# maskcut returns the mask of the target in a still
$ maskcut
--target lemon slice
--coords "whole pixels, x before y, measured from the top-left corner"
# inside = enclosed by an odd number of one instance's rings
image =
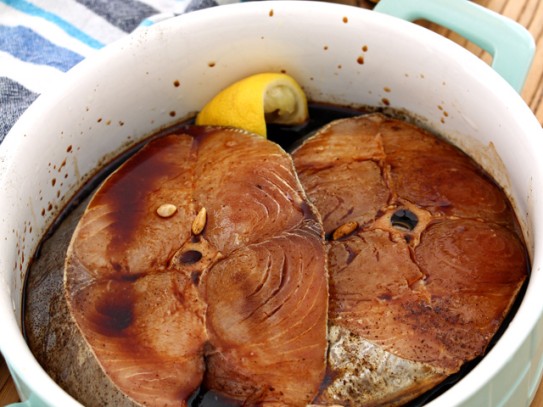
[[[211,125],[237,127],[257,134],[266,137],[266,123],[271,123],[291,125],[301,124],[308,119],[307,97],[299,84],[290,75],[279,73],[263,73],[250,76],[234,83],[221,91],[209,102],[205,105],[196,118],[196,125]]]

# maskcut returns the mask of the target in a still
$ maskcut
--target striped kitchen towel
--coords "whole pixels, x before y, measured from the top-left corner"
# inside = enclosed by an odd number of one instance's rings
[[[55,85],[71,67],[106,45],[127,35],[140,26],[145,26],[175,15],[221,4],[236,2],[240,0],[0,0],[0,143],[23,112],[39,95]]]

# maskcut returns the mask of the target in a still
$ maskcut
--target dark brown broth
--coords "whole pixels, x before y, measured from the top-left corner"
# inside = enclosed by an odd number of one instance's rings
[[[268,125],[268,139],[277,143],[287,151],[291,151],[315,131],[334,120],[340,119],[383,110],[378,108],[356,108],[340,107],[332,105],[314,103],[309,106],[310,120],[305,124],[293,127],[289,126]],[[125,152],[99,171],[79,192],[66,207],[44,238],[44,241],[53,235],[64,219],[88,197],[92,194],[105,178],[135,153],[147,142],[153,139],[178,132],[188,125],[193,125],[192,120],[173,126],[150,137],[143,142]],[[459,372],[449,377],[443,382],[416,399],[405,405],[409,407],[421,407],[444,392],[466,375],[484,356],[480,357],[465,364]],[[240,405],[239,402],[233,401],[201,386],[188,401],[188,405],[194,407],[215,407],[222,406],[227,407]],[[508,325],[519,306],[524,294],[527,283],[526,282],[507,317],[489,345],[487,351],[491,349]],[[27,287],[34,261],[32,262],[26,277],[22,306],[23,320],[25,320],[27,295]],[[43,241],[35,254],[34,259],[39,258]],[[405,120],[405,113],[391,114]],[[137,196],[127,196],[122,200],[133,199],[137,200]],[[27,337],[24,322],[23,324],[23,335]],[[386,108],[386,113],[390,115],[390,110]]]

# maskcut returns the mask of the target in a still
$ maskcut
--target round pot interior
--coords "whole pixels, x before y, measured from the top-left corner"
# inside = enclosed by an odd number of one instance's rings
[[[541,372],[543,347],[541,317],[543,307],[541,265],[543,221],[536,209],[542,205],[543,167],[536,153],[543,150],[543,130],[520,96],[487,65],[457,45],[418,26],[363,9],[326,3],[284,1],[247,3],[194,12],[139,31],[124,40],[108,47],[71,70],[59,91],[40,97],[22,117],[0,147],[1,227],[3,238],[0,242],[0,314],[4,327],[0,345],[24,398],[31,396],[45,405],[75,404],[41,369],[26,346],[21,333],[21,300],[25,273],[38,244],[64,206],[94,173],[118,154],[159,129],[189,117],[199,110],[218,90],[247,75],[264,71],[287,72],[298,80],[311,100],[343,105],[367,105],[402,109],[473,156],[498,182],[512,199],[525,235],[532,262],[532,273],[525,297],[510,326],[482,362],[460,382],[428,404],[432,406],[481,405],[501,400],[512,404],[532,399]]]

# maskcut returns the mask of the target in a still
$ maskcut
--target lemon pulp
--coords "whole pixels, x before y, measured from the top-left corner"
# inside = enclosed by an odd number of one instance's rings
[[[208,102],[196,117],[196,125],[211,125],[237,127],[257,134],[266,137],[266,123],[272,123],[290,125],[303,124],[308,118],[307,99],[305,93],[295,79],[284,73],[260,73],[245,78],[234,83],[221,91]]]

